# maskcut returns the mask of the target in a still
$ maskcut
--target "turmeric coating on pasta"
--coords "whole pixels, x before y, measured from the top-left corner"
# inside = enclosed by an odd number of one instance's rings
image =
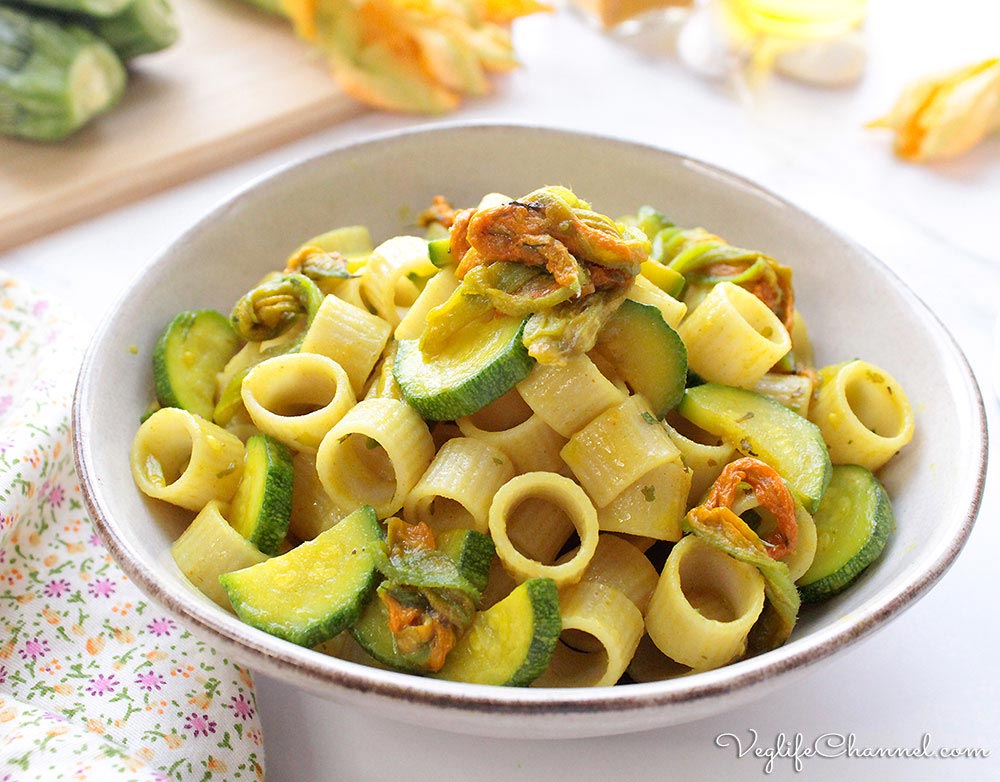
[[[701,507],[707,510],[722,508],[730,511],[738,498],[741,484],[750,485],[760,505],[772,513],[777,521],[776,530],[761,540],[767,545],[769,557],[779,560],[795,551],[798,537],[798,527],[794,502],[790,492],[778,473],[766,463],[751,457],[744,457],[727,464],[712,487],[706,500]]]

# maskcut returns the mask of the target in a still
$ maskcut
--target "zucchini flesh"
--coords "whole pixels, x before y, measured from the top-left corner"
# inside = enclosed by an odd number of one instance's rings
[[[432,356],[426,356],[420,349],[418,340],[399,340],[393,371],[404,399],[427,420],[452,420],[472,414],[504,394],[527,376],[534,362],[521,340],[526,319],[491,313],[474,320],[451,336],[445,348]]]
[[[461,575],[480,593],[484,592],[487,585],[492,562],[495,552],[495,547],[491,538],[487,535],[472,529],[460,529],[456,528],[442,532],[437,537],[437,547],[454,561]]]
[[[626,299],[621,306],[604,325],[598,335],[595,347],[613,366],[635,393],[642,394],[650,404],[656,418],[662,418],[677,405],[683,396],[687,378],[687,350],[678,333],[665,322],[661,312],[655,307]]]
[[[258,434],[250,437],[246,443],[246,454],[241,481],[232,501],[230,519],[233,528],[265,554],[272,555],[277,553],[287,534],[291,513],[293,478],[294,472],[291,453],[287,447],[268,435]]]
[[[687,390],[677,409],[683,417],[705,430],[720,437],[746,455],[757,457],[775,469],[807,510],[814,514],[830,480],[831,472],[830,458],[820,430],[811,422],[772,399],[751,391],[715,383],[706,383]]]
[[[891,502],[885,489],[868,469],[856,465],[834,465],[830,484],[813,518],[817,533],[817,548],[812,564],[799,580],[798,584],[803,600],[810,603],[820,602],[840,592],[852,583],[881,553],[895,525]]]
[[[384,547],[382,532],[373,509],[369,506],[362,506],[330,529],[282,555],[245,569],[221,575],[220,579],[238,616],[247,624],[290,642],[310,647],[332,638],[355,622],[374,591],[378,573],[376,562]]]
[[[168,325],[155,346],[153,356],[153,371],[156,394],[161,406],[181,408],[212,421],[216,385],[216,376],[236,353],[240,342],[228,318],[213,309],[180,312]]]
[[[487,610],[477,613],[470,628],[450,653],[444,666],[435,676],[439,678],[470,683],[513,686],[527,686],[545,671],[549,664],[561,631],[558,593],[554,581],[546,578],[527,579],[505,598]]]
[[[450,235],[442,238],[430,240],[428,244],[428,253],[431,263],[438,268],[455,264],[455,260],[451,252],[451,244]]]

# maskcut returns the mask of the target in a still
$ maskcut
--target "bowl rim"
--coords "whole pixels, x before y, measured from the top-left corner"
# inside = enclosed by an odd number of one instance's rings
[[[192,630],[256,670],[335,698],[331,685],[350,692],[462,711],[517,715],[605,713],[654,709],[705,700],[755,686],[782,673],[809,668],[889,623],[929,590],[953,563],[970,535],[981,505],[985,485],[988,451],[987,416],[978,383],[964,352],[942,321],[891,268],[859,244],[801,207],[742,176],[708,162],[655,145],[616,136],[552,126],[504,122],[452,121],[394,130],[347,141],[264,172],[227,195],[144,266],[102,318],[89,343],[79,371],[72,406],[72,436],[74,459],[87,509],[103,541],[122,570],[152,600],[179,617]],[[693,676],[610,688],[506,688],[444,681],[378,669],[320,654],[258,631],[234,618],[220,623],[216,607],[192,594],[171,591],[159,582],[117,530],[116,522],[103,509],[100,486],[91,472],[86,414],[95,392],[89,381],[102,343],[125,299],[131,294],[144,272],[165,262],[176,249],[207,231],[229,210],[254,197],[257,188],[330,157],[421,136],[482,130],[545,134],[620,145],[674,158],[679,164],[693,166],[720,181],[769,200],[813,221],[894,281],[919,309],[919,314],[939,330],[951,352],[970,408],[970,429],[979,433],[979,452],[969,456],[976,473],[965,491],[970,497],[962,520],[932,560],[898,575],[890,587],[853,612],[846,623],[839,621],[768,653]]]

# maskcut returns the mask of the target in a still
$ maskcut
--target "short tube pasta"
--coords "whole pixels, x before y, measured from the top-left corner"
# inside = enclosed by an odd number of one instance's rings
[[[400,317],[396,309],[398,293],[404,297],[397,302],[403,306],[412,305],[416,296],[416,286],[398,285],[402,279],[408,282],[407,275],[413,274],[427,278],[439,271],[428,258],[427,241],[419,237],[409,236],[398,236],[387,240],[374,249],[362,272],[361,281],[361,293],[374,308],[377,314],[394,328],[400,323]]]
[[[567,687],[610,686],[616,684],[625,671],[643,634],[643,620],[641,612],[627,596],[617,589],[606,584],[594,581],[584,581],[560,591],[560,613],[563,631],[547,670],[534,684],[541,687]],[[589,651],[578,651],[585,646]]]
[[[343,508],[356,508],[367,503],[374,508],[379,518],[385,518],[399,511],[409,493],[427,469],[434,455],[433,441],[425,423],[416,411],[403,402],[385,397],[360,401],[326,434],[318,450],[316,464],[319,479],[334,503]]]
[[[668,557],[646,612],[646,630],[656,646],[671,659],[697,670],[707,670],[724,665],[744,652],[747,635],[763,609],[764,601],[764,580],[756,568],[733,558],[693,535],[687,535],[676,544]]]
[[[515,475],[514,467],[504,453],[482,441],[460,437],[445,442],[416,486],[409,492],[404,503],[404,515],[410,523],[424,522],[436,533],[455,528],[474,529],[485,534],[488,530],[488,518],[490,505],[497,490]]]
[[[623,402],[626,395],[603,376],[592,360],[585,355],[577,355],[569,359],[564,366],[536,364],[527,378],[519,383],[517,388],[523,400],[543,421],[562,436],[569,437],[606,410]]]
[[[692,472],[679,459],[658,465],[623,490],[606,505],[598,509],[599,528],[603,531],[623,533],[661,540],[678,541],[682,534],[682,523],[687,507],[687,501],[691,486]]]
[[[791,349],[791,341],[787,331],[776,315],[758,298],[748,291],[730,282],[722,282],[715,285],[708,294],[680,325],[678,331],[688,349],[689,368],[706,380],[751,389],[768,370]]]
[[[699,503],[700,499],[719,476],[726,463],[730,461],[736,452],[734,446],[720,441],[716,444],[701,443],[683,434],[671,424],[669,418],[662,423],[671,440],[681,453],[683,463],[691,470],[691,484],[686,504],[689,507]],[[684,418],[679,423],[684,424]]]
[[[355,396],[346,372],[337,362],[323,355],[310,353],[292,353],[271,358],[255,366],[244,378],[242,386],[243,402],[253,422],[261,431],[274,437],[295,450],[315,451],[325,435],[355,404]]]
[[[336,506],[321,484],[316,468],[315,455],[301,451],[293,456],[293,477],[292,508],[289,527],[290,532],[301,541],[311,540],[346,516],[353,509],[343,509]]]
[[[568,478],[552,473],[534,472],[517,476],[506,483],[496,494],[489,510],[489,529],[496,547],[496,551],[506,570],[521,581],[536,577],[550,577],[560,586],[578,582],[594,554],[598,539],[598,528],[596,512],[590,500],[579,486]],[[540,500],[559,509],[568,517],[580,538],[580,548],[570,560],[556,565],[549,565],[526,556],[516,548],[508,534],[508,525],[518,506],[529,500]]]
[[[595,552],[580,581],[598,582],[617,589],[627,596],[641,612],[645,610],[658,581],[657,570],[639,548],[617,535],[601,532]],[[567,559],[575,552],[566,555]]]
[[[131,471],[136,485],[147,495],[193,511],[200,511],[211,499],[229,503],[237,489],[242,473],[244,454],[244,444],[233,434],[210,422],[179,408],[162,408],[151,415],[140,427],[133,441],[130,458]]]
[[[386,321],[335,296],[326,296],[305,336],[301,348],[301,352],[321,354],[337,362],[346,372],[355,396],[360,396],[366,380],[382,354],[392,330]]]
[[[549,426],[525,404],[516,390],[512,390],[474,414],[455,421],[464,436],[484,441],[504,452],[510,459],[518,473],[543,471],[562,473],[568,469],[560,455],[560,450],[567,440]]]
[[[824,368],[820,372],[820,389],[808,416],[819,427],[828,446],[831,459],[836,464],[857,464],[875,472],[913,438],[914,416],[909,400],[899,383],[884,370],[866,361],[855,360]]]
[[[606,411],[574,435],[559,453],[598,508],[606,506],[625,489],[655,467],[680,460],[680,453],[641,397],[631,396],[619,405]]]
[[[232,527],[223,514],[223,506],[215,499],[206,505],[171,547],[171,553],[178,567],[199,590],[217,604],[227,610],[232,610],[229,598],[219,581],[219,576],[225,573],[249,567],[269,558]]]
[[[436,306],[444,303],[459,285],[459,281],[451,269],[445,268],[430,278],[424,288],[395,329],[394,336],[395,340],[416,339],[421,336],[426,326],[427,313]]]

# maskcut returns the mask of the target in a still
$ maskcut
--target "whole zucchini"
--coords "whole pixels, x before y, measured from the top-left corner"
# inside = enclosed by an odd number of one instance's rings
[[[175,13],[168,0],[131,0],[123,10],[114,16],[90,19],[86,25],[112,47],[121,60],[126,61],[142,55],[160,51],[172,45],[178,39],[179,31]]]
[[[110,46],[84,27],[70,23],[62,24],[44,15],[0,7],[0,133],[36,140],[55,141],[66,137],[90,120],[115,105],[122,96],[126,81],[126,72],[121,62]]]

